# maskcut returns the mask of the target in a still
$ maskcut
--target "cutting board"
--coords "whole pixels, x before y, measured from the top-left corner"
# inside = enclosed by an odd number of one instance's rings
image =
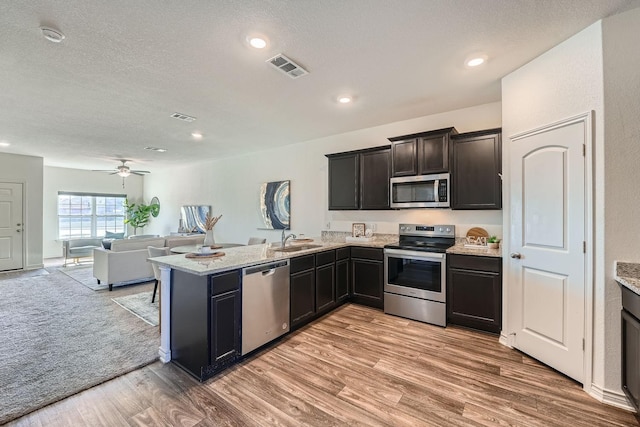
[[[480,227],[474,227],[470,229],[469,229],[466,235],[468,237],[472,237],[476,238],[479,237],[489,237],[489,233],[484,229]]]
[[[189,253],[185,255],[185,258],[192,259],[208,259],[221,257],[225,255],[225,253],[223,252],[214,252],[209,254],[195,253]]]

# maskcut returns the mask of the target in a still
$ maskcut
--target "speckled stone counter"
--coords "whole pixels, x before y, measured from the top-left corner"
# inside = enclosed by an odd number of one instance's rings
[[[616,274],[615,279],[618,283],[627,288],[636,294],[640,295],[640,263],[636,263],[616,261],[615,264],[615,268]]]
[[[309,245],[318,245],[318,247],[292,252],[283,252],[275,250],[270,243],[221,249],[226,255],[219,258],[206,258],[200,259],[186,258],[184,254],[179,254],[160,257],[150,258],[150,262],[167,267],[198,275],[207,275],[251,266],[278,260],[282,260],[332,249],[350,246],[363,246],[381,248],[388,243],[397,241],[397,235],[375,235],[373,241],[369,242],[345,243],[345,237],[350,233],[334,233],[330,236],[325,236],[323,231],[323,238],[315,238]]]
[[[472,255],[477,256],[498,257],[502,257],[502,249],[501,245],[498,249],[478,248],[472,248],[464,246],[464,239],[458,239],[456,244],[447,250],[447,254],[451,254]]]

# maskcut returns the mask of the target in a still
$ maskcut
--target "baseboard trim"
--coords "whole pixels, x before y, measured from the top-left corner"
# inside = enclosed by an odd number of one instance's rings
[[[508,338],[510,337],[506,335],[504,335],[501,331],[499,338],[499,343],[507,347],[512,348],[513,348],[513,340]]]
[[[623,392],[620,392],[604,389],[593,383],[592,382],[590,390],[584,390],[590,395],[597,400],[603,403],[636,413],[635,409],[629,402],[626,396]]]

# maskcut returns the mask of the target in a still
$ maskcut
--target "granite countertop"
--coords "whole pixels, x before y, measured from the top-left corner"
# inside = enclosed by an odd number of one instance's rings
[[[502,244],[498,249],[478,248],[465,247],[464,244],[465,241],[463,237],[462,239],[458,240],[455,245],[445,251],[450,254],[472,255],[477,256],[498,257],[502,258]]]
[[[351,233],[342,232],[322,231],[322,237],[313,237],[313,242],[307,243],[318,247],[292,252],[282,252],[275,250],[270,243],[258,245],[242,246],[222,249],[226,256],[218,258],[190,259],[185,257],[185,254],[178,254],[161,257],[149,258],[149,262],[198,275],[207,275],[261,264],[274,261],[289,259],[296,257],[338,248],[360,246],[376,248],[383,248],[386,244],[397,243],[399,235],[391,234],[376,234],[374,240],[369,242],[346,242],[344,238]],[[502,249],[470,248],[464,246],[464,238],[459,238],[454,246],[448,249],[447,253],[479,256],[502,257]]]
[[[620,284],[640,296],[640,263],[636,263],[616,261],[615,264],[615,280]]]
[[[291,252],[283,252],[275,250],[270,243],[221,249],[226,255],[219,258],[189,259],[184,254],[178,254],[160,257],[149,258],[149,262],[198,275],[207,275],[232,270],[279,260],[283,260],[333,249],[352,246],[363,246],[377,248],[382,248],[387,244],[393,241],[393,235],[376,236],[372,242],[364,242],[348,243],[344,241],[344,236],[331,238],[314,238],[312,242],[303,245],[313,245],[318,247]]]

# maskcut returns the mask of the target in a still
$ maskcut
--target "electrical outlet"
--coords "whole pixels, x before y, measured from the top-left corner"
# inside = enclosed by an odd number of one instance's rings
[[[331,224],[332,223],[328,222],[326,224],[326,229],[329,230],[331,229]]]

